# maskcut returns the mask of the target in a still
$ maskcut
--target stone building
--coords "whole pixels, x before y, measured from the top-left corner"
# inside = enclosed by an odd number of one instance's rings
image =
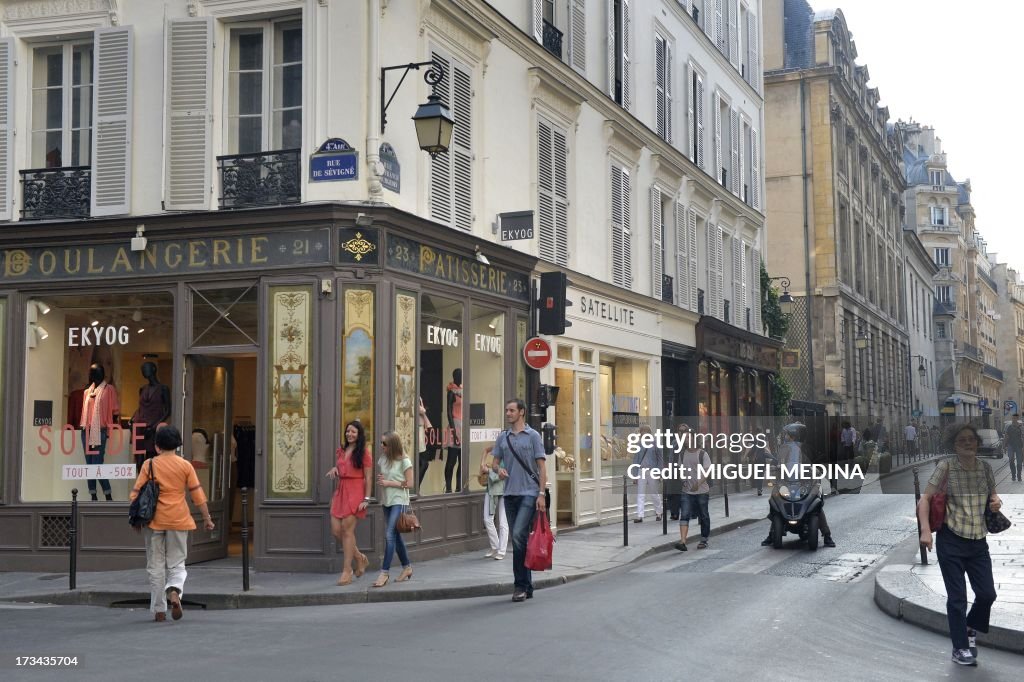
[[[1019,413],[1024,402],[1024,283],[1019,272],[1005,263],[999,263],[992,268],[992,278],[996,282],[998,293],[996,305],[996,330],[997,366],[1002,370],[1004,378],[998,398],[999,402],[994,412],[1000,414],[1005,425],[1014,413]]]

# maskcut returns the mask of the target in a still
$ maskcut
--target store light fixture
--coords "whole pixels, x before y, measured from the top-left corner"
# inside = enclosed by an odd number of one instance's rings
[[[137,329],[137,334],[141,334],[145,332],[145,328],[141,328]]]
[[[40,340],[44,340],[48,338],[49,335],[47,330],[41,325],[36,325],[35,328],[38,336]]]
[[[483,254],[478,245],[475,249],[475,257],[478,262],[485,265],[490,265],[489,259]]]
[[[29,306],[34,309],[37,314],[45,315],[49,313],[51,309],[49,306],[42,301],[34,299],[29,299]]]
[[[94,327],[99,325],[99,320],[95,320],[95,319],[91,322],[91,326],[93,326]]]
[[[131,251],[136,252],[145,251],[147,247],[147,239],[144,235],[145,229],[145,225],[139,224],[137,228],[135,236],[131,238]]]

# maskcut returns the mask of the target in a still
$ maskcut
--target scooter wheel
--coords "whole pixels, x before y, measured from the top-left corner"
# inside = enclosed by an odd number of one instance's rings
[[[820,521],[819,516],[815,513],[808,521],[807,527],[808,529],[807,545],[809,550],[816,551],[818,547],[819,539],[819,527]]]
[[[772,543],[774,549],[781,549],[783,546],[783,537],[785,533],[785,525],[783,519],[778,516],[772,516]]]

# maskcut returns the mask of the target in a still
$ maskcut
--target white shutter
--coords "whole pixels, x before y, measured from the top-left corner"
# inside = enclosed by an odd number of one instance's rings
[[[687,219],[689,269],[688,278],[688,284],[690,293],[689,306],[690,310],[694,312],[698,312],[698,245],[696,212],[692,208],[688,210]]]
[[[734,107],[730,109],[730,126],[729,133],[731,148],[731,160],[729,173],[731,177],[729,184],[731,190],[736,196],[740,196],[740,153],[739,140],[740,136],[739,125],[740,120],[738,110]]]
[[[539,43],[543,44],[543,0],[530,0],[530,19],[532,32],[535,39]]]
[[[739,148],[738,152],[739,160],[739,173],[736,179],[737,195],[744,201],[749,201],[749,198],[744,198],[743,187],[746,182],[746,159],[745,157],[747,145],[747,136],[743,129],[745,124],[742,119],[739,122],[739,126],[736,131],[739,139]],[[749,187],[747,196],[749,197]]]
[[[619,56],[616,52],[616,21],[614,0],[606,0],[607,32],[607,60],[608,92],[609,96],[614,100],[616,92],[616,66]]]
[[[686,133],[688,140],[689,159],[696,164],[696,136],[694,132],[695,119],[694,73],[691,66],[687,63],[686,73],[685,94],[687,101],[687,114]]]
[[[750,269],[751,287],[752,328],[755,333],[763,335],[764,331],[761,313],[761,303],[762,299],[761,284],[760,265],[761,261],[760,250],[756,248],[751,248],[751,265]]]
[[[652,296],[657,300],[662,300],[664,261],[663,232],[662,195],[658,188],[652,187],[650,192],[651,210],[651,250],[652,268],[651,272],[652,284]]]
[[[631,16],[629,0],[620,0],[621,4],[622,20],[622,107],[628,111],[631,107]]]
[[[731,306],[732,320],[725,320],[739,327],[743,326],[743,282],[742,278],[743,262],[742,243],[739,236],[733,235],[731,240],[732,262],[732,295]]]
[[[586,23],[585,0],[571,0],[569,34],[570,64],[585,76],[586,68]]]
[[[566,133],[558,129],[553,129],[553,157],[554,223],[555,233],[553,262],[562,266],[568,266],[568,153],[567,138]]]
[[[630,175],[627,170],[622,169],[622,195],[623,217],[622,231],[623,237],[622,241],[623,245],[624,261],[623,265],[624,275],[624,287],[631,289],[633,285],[632,269],[631,226],[631,209],[630,205],[631,197],[631,188]]]
[[[455,144],[454,130],[452,145],[448,153],[442,153],[431,159],[429,200],[431,218],[445,224],[450,225],[452,221],[452,198],[453,192],[451,170]],[[451,90],[452,70],[450,61],[435,51],[431,54],[431,59],[443,68],[443,76],[436,89],[444,104],[451,110],[452,106]]]
[[[714,152],[715,164],[711,174],[715,181],[721,184],[721,170],[723,166],[722,131],[721,108],[721,99],[716,90],[713,100],[713,120]]]
[[[728,0],[729,4],[728,9],[728,39],[729,47],[728,54],[730,62],[738,71],[740,67],[739,62],[738,27],[738,18],[739,10],[736,0]]]
[[[165,173],[165,205],[168,210],[208,210],[212,180],[212,163],[210,155],[212,130],[212,70],[213,18],[194,19],[173,19],[169,21],[167,36],[166,76],[168,111],[166,150],[167,167]]]
[[[538,121],[538,240],[540,257],[551,262],[564,266],[568,266],[567,231],[567,147],[565,134],[544,121]]]
[[[715,268],[717,262],[715,248],[716,240],[715,236],[716,232],[715,226],[709,221],[705,223],[705,232],[707,259],[706,260],[706,271],[707,291],[705,297],[705,314],[715,317],[717,317],[716,298],[716,288],[717,278],[715,274]]]
[[[13,178],[12,150],[13,144],[13,126],[14,58],[14,38],[0,38],[0,220],[10,220],[12,216],[13,202],[12,198]]]
[[[754,89],[759,91],[759,81],[760,71],[758,43],[758,34],[759,18],[755,15],[748,12],[747,42],[748,62],[747,81],[752,85]]]
[[[686,210],[682,203],[675,202],[675,238],[676,248],[675,279],[676,305],[685,308],[690,308],[690,295],[688,241]]]
[[[698,74],[696,88],[696,100],[695,104],[696,110],[697,129],[696,152],[696,165],[700,168],[706,170],[704,155],[705,138],[704,131],[704,87],[702,75]]]
[[[761,175],[760,160],[760,151],[757,131],[752,125],[750,138],[751,150],[751,187],[750,191],[751,201],[751,206],[756,209],[760,209],[760,179]]]
[[[611,265],[613,284],[624,287],[625,277],[624,263],[625,259],[624,248],[624,209],[622,201],[623,193],[622,187],[623,179],[623,172],[619,167],[611,166]]]
[[[655,87],[656,105],[655,109],[656,115],[656,130],[658,135],[667,140],[666,119],[666,45],[665,40],[659,35],[655,35],[655,74],[656,78]]]
[[[453,177],[453,226],[466,231],[472,230],[473,224],[472,159],[472,78],[470,72],[460,64],[453,62],[453,83],[452,111],[455,124],[452,137]]]
[[[725,26],[723,18],[723,9],[724,0],[714,0],[715,4],[714,40],[720,52],[727,56],[727,47],[725,30]]]
[[[93,100],[93,119],[95,126],[92,143],[91,213],[93,217],[124,214],[130,211],[131,138],[132,118],[132,83],[133,31],[131,26],[96,29],[94,35],[95,52],[93,81],[95,89]]]
[[[724,314],[724,229],[719,225],[715,225],[715,232],[716,274],[715,275],[717,294],[716,302],[717,318],[726,322]]]
[[[670,44],[666,43],[665,50],[665,89],[666,133],[665,139],[669,142],[673,142],[673,100],[672,53]]]

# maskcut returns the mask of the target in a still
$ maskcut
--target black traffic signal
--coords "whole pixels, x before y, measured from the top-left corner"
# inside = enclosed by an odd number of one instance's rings
[[[542,427],[543,435],[543,442],[544,450],[546,455],[552,455],[557,447],[556,438],[556,428],[554,424],[548,423],[544,423]]]
[[[539,297],[537,304],[539,311],[538,330],[540,334],[551,335],[560,335],[565,333],[565,329],[572,324],[565,319],[567,305],[571,307],[571,302],[566,299],[566,290],[569,283],[564,272],[541,273]]]

